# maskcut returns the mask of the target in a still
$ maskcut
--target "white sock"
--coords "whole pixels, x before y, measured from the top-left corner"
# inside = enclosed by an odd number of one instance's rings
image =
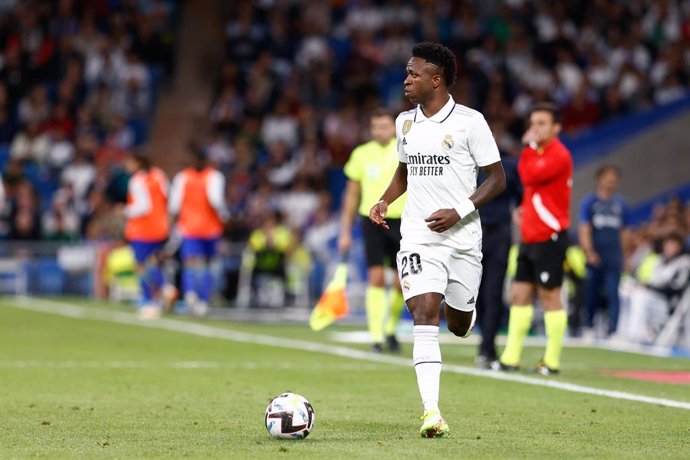
[[[438,411],[440,380],[440,375],[442,366],[439,339],[439,326],[423,325],[413,327],[413,361],[417,377],[418,387],[425,411]]]

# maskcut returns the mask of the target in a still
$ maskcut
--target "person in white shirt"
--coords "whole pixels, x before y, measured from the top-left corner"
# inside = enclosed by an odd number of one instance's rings
[[[457,336],[466,337],[470,335],[476,316],[475,305],[482,273],[481,252],[482,231],[477,209],[501,193],[505,187],[505,177],[497,147],[487,123],[481,113],[456,103],[447,90],[456,78],[456,65],[453,53],[440,43],[425,42],[415,45],[408,63],[404,89],[405,96],[417,107],[399,115],[396,122],[399,163],[391,182],[379,201],[371,208],[369,217],[374,224],[388,228],[385,221],[388,205],[407,191],[408,195],[401,226],[402,241],[397,263],[404,297],[414,320],[413,337],[413,358],[419,390],[424,406],[423,422],[420,432],[423,437],[440,437],[449,432],[448,425],[442,417],[438,406],[441,364],[439,340],[440,308],[442,303],[449,331]],[[476,188],[479,167],[488,179]]]
[[[633,342],[646,344],[653,343],[669,319],[675,301],[679,300],[686,289],[690,289],[690,255],[685,251],[683,234],[671,233],[663,237],[660,257],[653,269],[649,280],[645,283],[639,283],[635,285],[630,296],[630,303],[628,317],[621,335]]]

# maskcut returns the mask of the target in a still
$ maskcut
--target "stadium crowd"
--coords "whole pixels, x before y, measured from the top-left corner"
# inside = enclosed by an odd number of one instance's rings
[[[113,205],[124,202],[128,178],[122,167],[122,159],[144,139],[155,101],[155,90],[162,77],[172,70],[174,3],[162,0],[140,1],[32,1],[3,1],[0,10],[0,162],[6,206],[2,207],[0,233],[4,238],[14,240],[69,240],[113,238],[119,236],[123,228],[112,212]]]

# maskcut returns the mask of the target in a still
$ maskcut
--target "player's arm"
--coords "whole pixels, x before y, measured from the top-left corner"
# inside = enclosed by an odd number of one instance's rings
[[[145,215],[151,210],[151,202],[149,194],[143,182],[135,177],[129,180],[128,191],[132,201],[124,208],[124,213],[127,218],[133,218]]]
[[[347,253],[351,247],[352,241],[352,228],[354,219],[361,195],[361,185],[358,181],[348,180],[343,199],[343,208],[341,214],[341,228],[338,243],[338,249],[341,254]]]
[[[578,229],[578,235],[580,244],[586,257],[587,261],[590,265],[597,266],[599,265],[600,261],[599,255],[594,248],[593,242],[592,231],[592,225],[588,222],[580,222]]]
[[[501,161],[499,161],[482,167],[482,170],[486,176],[486,180],[482,183],[468,199],[464,200],[458,208],[440,209],[428,216],[425,220],[429,229],[436,232],[443,232],[449,229],[459,221],[493,199],[505,190],[506,182],[505,175]]]
[[[524,185],[535,185],[547,182],[559,176],[568,168],[570,161],[568,153],[564,151],[557,151],[552,155],[544,155],[537,159],[532,159],[526,167],[522,169],[522,173],[521,178]]]
[[[504,169],[501,161],[499,161],[482,167],[482,171],[486,175],[486,179],[469,198],[474,205],[475,209],[478,209],[486,204],[502,193],[506,187],[506,179]]]
[[[226,180],[220,171],[215,171],[209,178],[206,191],[209,203],[216,211],[220,219],[224,222],[229,218],[224,198]]]
[[[372,223],[386,229],[390,228],[384,220],[387,212],[388,205],[404,194],[407,189],[407,163],[400,161],[396,169],[388,187],[378,202],[370,209],[369,217]]]
[[[183,174],[177,174],[174,179],[171,187],[170,192],[168,203],[168,210],[170,214],[173,219],[179,214],[183,197],[184,179]]]
[[[594,266],[598,266],[600,262],[599,256],[594,248],[593,241],[593,229],[591,223],[591,209],[594,201],[594,197],[590,195],[583,200],[580,206],[580,210],[579,219],[580,223],[578,227],[578,236],[579,242],[589,264]]]

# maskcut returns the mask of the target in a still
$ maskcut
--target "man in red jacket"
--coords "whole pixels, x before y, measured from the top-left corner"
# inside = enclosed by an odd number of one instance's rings
[[[532,323],[533,313],[533,300],[535,291],[544,310],[544,319],[547,341],[545,353],[536,370],[544,376],[559,373],[563,337],[567,326],[567,316],[561,301],[561,286],[563,279],[563,265],[568,244],[567,230],[570,223],[569,211],[572,183],[573,165],[570,153],[557,137],[561,129],[559,108],[554,104],[544,103],[533,106],[529,118],[529,128],[523,137],[524,147],[518,165],[518,172],[524,188],[522,204],[515,214],[520,223],[522,241],[519,251],[515,278],[511,288],[511,303],[507,344],[500,359],[493,367],[498,370],[509,371],[518,371],[523,343]]]

